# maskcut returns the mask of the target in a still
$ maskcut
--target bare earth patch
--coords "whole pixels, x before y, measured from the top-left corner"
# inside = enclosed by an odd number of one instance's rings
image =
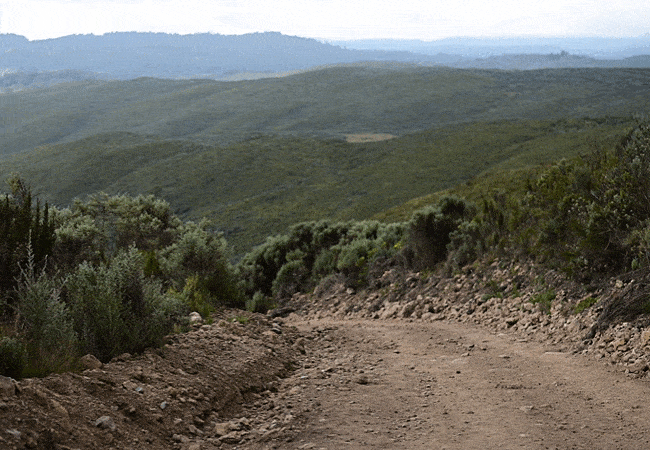
[[[396,137],[396,136],[390,134],[382,133],[362,133],[358,134],[352,134],[346,135],[346,141],[350,143],[356,143],[375,142],[392,139]]]

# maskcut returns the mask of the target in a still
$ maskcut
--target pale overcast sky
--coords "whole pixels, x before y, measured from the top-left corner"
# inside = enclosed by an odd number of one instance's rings
[[[650,0],[374,0],[142,0],[0,0],[0,33],[13,33],[25,36],[32,40],[50,38],[73,34],[101,34],[113,31],[148,31],[186,34],[204,32],[224,34],[240,34],[252,32],[276,31],[289,35],[327,39],[393,38],[431,40],[452,36],[639,36],[650,32]]]

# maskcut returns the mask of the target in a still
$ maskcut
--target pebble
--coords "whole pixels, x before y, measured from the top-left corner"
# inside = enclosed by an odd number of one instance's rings
[[[179,434],[173,434],[172,436],[172,440],[176,441],[174,442],[185,443],[189,443],[190,441],[190,439],[186,436]]]
[[[3,376],[0,376],[0,397],[10,397],[15,395],[16,389],[15,381],[11,378]]]
[[[110,416],[102,416],[95,421],[94,425],[99,428],[104,429],[108,429],[112,431],[116,430],[116,426],[113,420]]]
[[[191,325],[199,325],[203,324],[203,319],[199,312],[194,311],[196,312],[191,312],[189,315],[189,320]]]
[[[13,429],[6,429],[5,432],[13,437],[17,439],[20,439],[21,435],[21,432],[17,430]]]
[[[228,421],[223,423],[217,423],[213,429],[213,433],[220,437],[223,436],[227,435],[231,430],[231,425]]]
[[[98,369],[102,369],[103,365],[94,355],[90,354],[87,354],[80,358],[80,363],[83,368],[89,370]]]

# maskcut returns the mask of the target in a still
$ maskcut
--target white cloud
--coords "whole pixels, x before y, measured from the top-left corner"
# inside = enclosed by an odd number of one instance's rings
[[[637,35],[647,32],[650,21],[650,5],[634,0],[607,2],[600,0],[518,0],[402,0],[366,0],[362,2],[347,0],[183,0],[0,0],[0,32],[22,34],[33,40],[71,34],[93,33],[98,34],[113,31],[158,31],[182,33],[208,32],[234,34],[258,31],[279,31],[286,34],[337,39],[392,37],[430,39],[456,35],[501,35],[505,34],[566,35],[584,34]]]

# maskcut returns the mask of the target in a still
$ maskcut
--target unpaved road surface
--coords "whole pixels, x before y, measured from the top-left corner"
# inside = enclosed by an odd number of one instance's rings
[[[376,320],[305,320],[294,315],[286,322],[312,337],[300,368],[282,383],[273,405],[286,411],[286,431],[240,443],[238,449],[597,449],[650,449],[650,385],[648,381],[632,379],[611,367],[584,356],[560,352],[546,346],[465,324],[438,322],[425,323]]]

